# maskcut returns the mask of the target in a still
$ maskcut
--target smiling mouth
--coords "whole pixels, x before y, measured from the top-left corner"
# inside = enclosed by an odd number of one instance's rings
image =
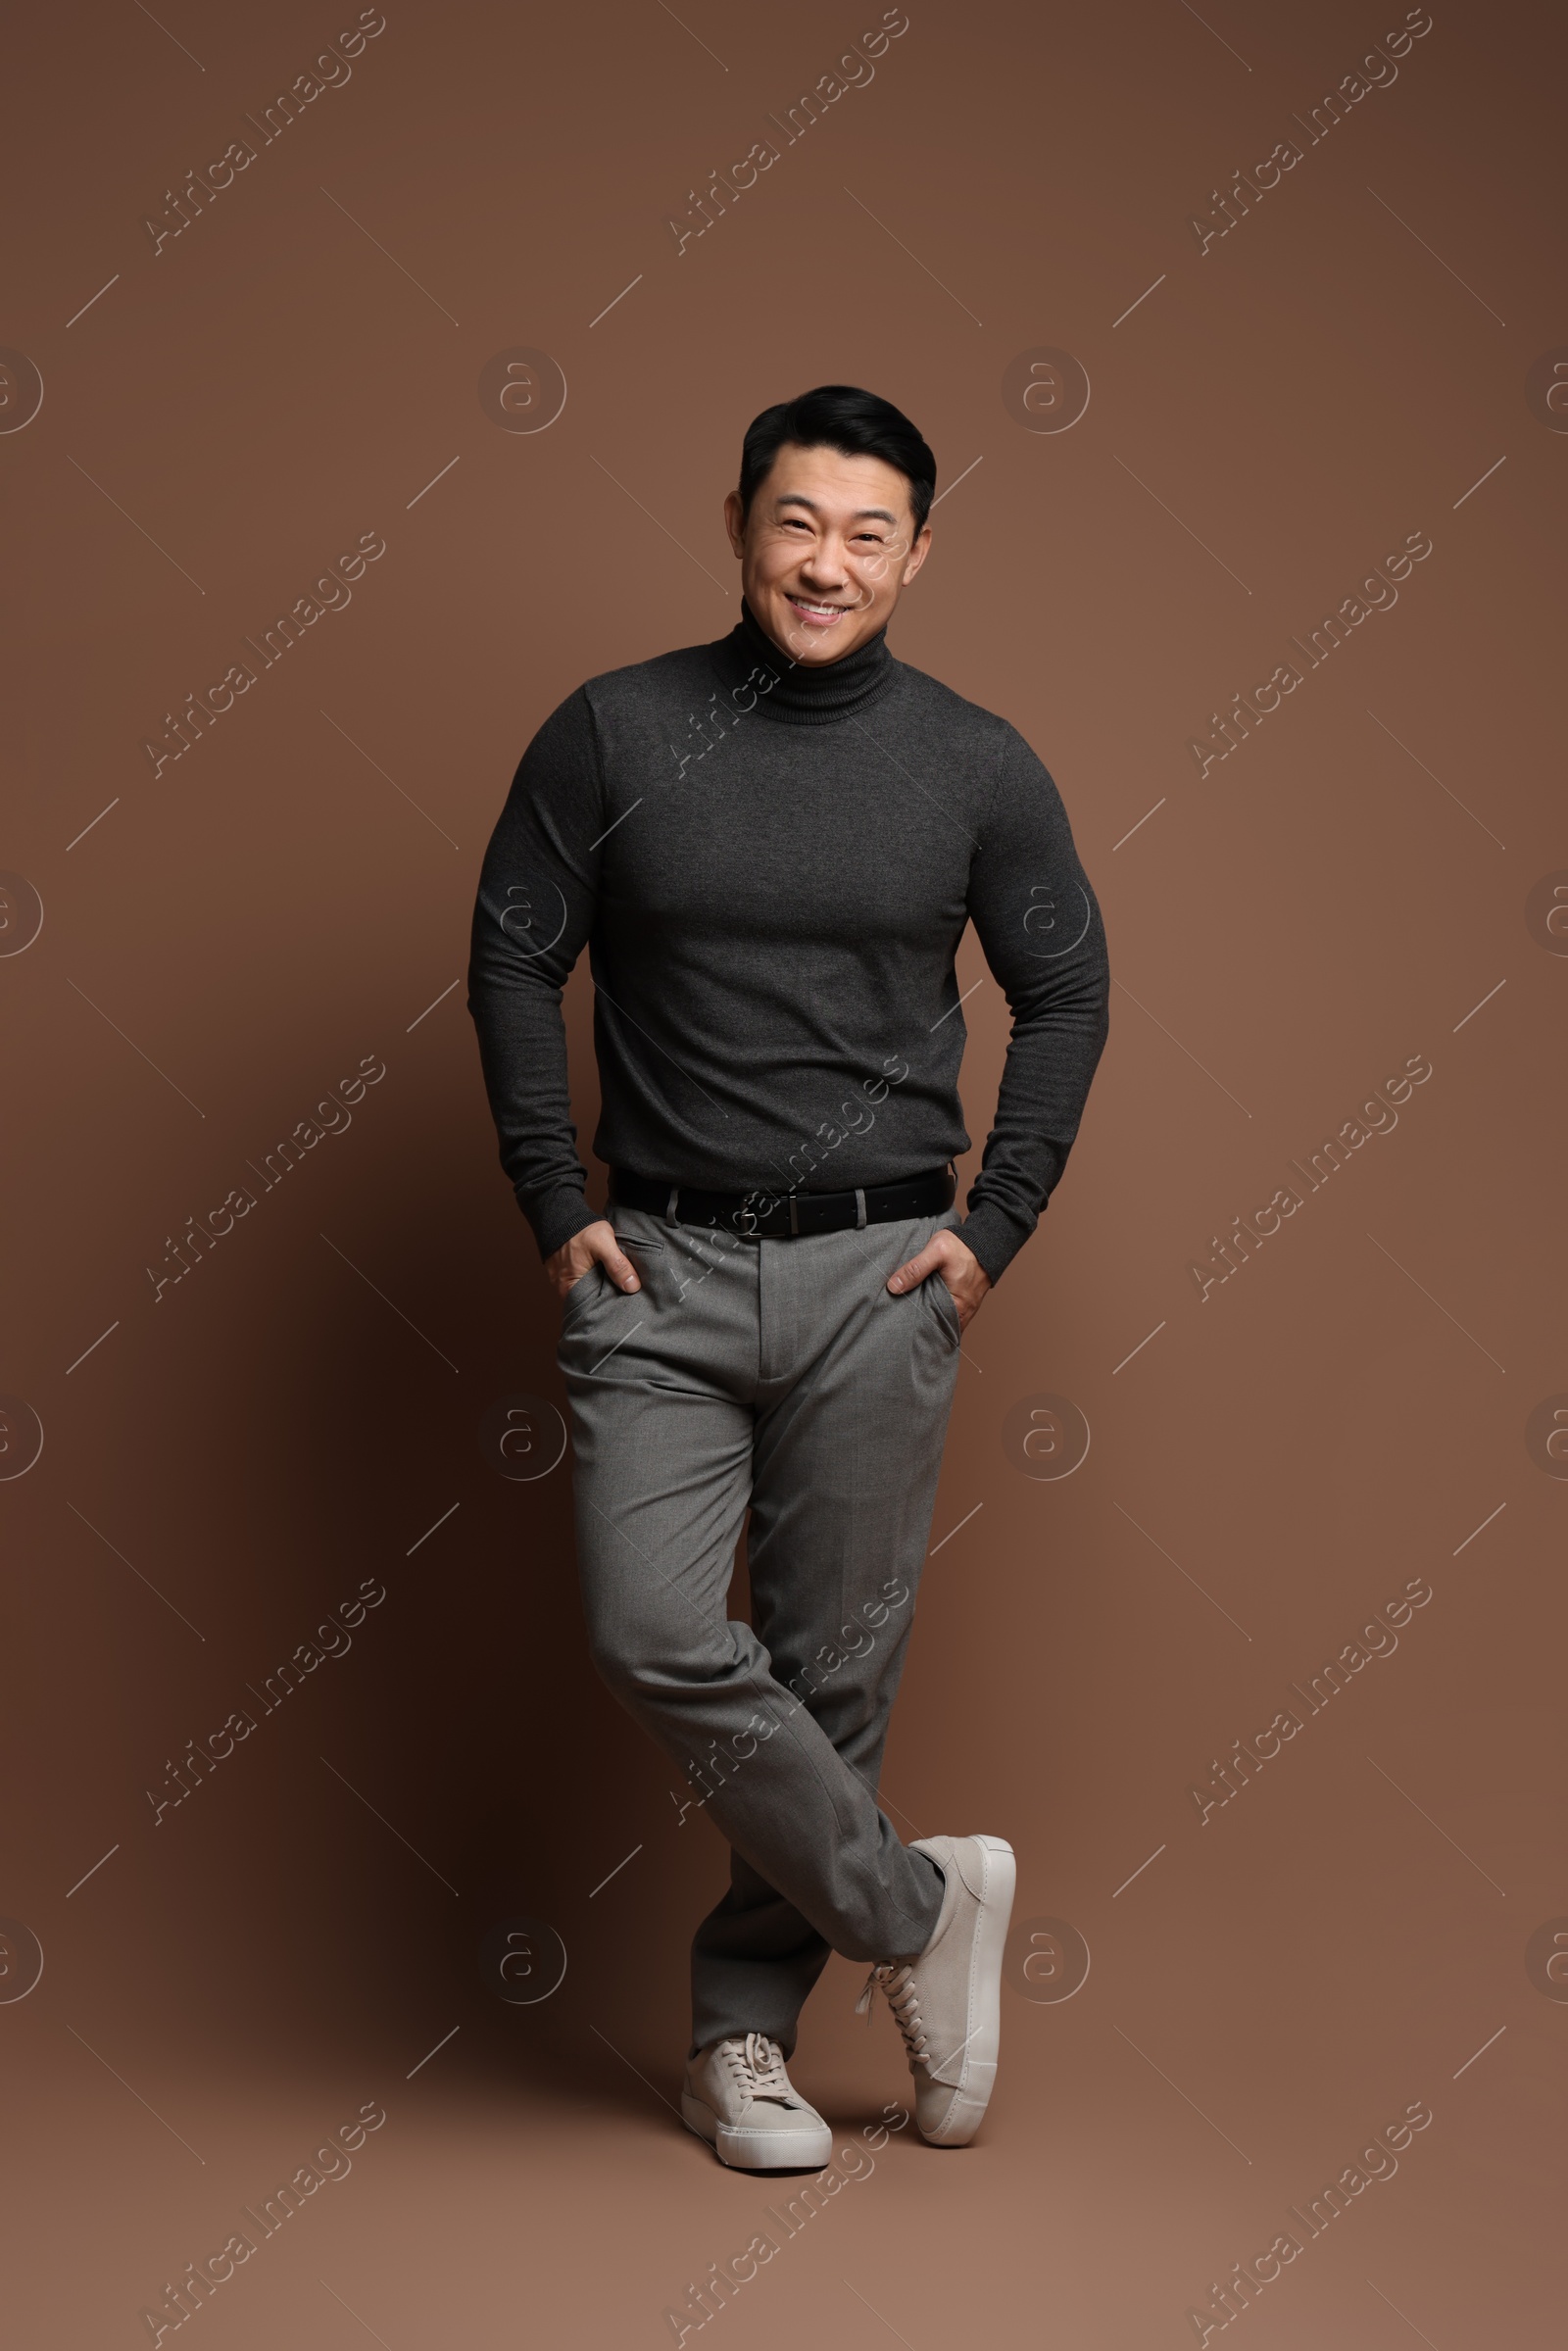
[[[808,618],[822,624],[830,624],[853,608],[812,602],[793,595],[787,595],[787,599],[795,610]]]

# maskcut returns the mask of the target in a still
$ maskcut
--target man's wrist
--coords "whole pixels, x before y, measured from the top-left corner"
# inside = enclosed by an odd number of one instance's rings
[[[991,1202],[983,1201],[953,1231],[971,1251],[993,1285],[997,1284],[1012,1259],[1029,1236],[1020,1232],[1014,1220]]]
[[[568,1184],[556,1187],[546,1193],[523,1200],[519,1194],[519,1203],[533,1231],[542,1260],[550,1257],[579,1232],[602,1219],[603,1211],[588,1206],[583,1188]]]

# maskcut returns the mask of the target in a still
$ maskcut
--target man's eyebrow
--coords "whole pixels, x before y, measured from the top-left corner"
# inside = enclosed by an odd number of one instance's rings
[[[817,503],[803,494],[787,493],[779,495],[775,505],[800,504],[815,514],[821,511]],[[888,511],[880,509],[863,509],[855,511],[852,519],[871,518],[880,519],[896,526],[899,518]]]

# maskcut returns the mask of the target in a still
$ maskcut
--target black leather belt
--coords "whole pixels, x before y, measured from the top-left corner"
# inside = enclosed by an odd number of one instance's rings
[[[612,1169],[610,1183],[610,1203],[645,1211],[674,1222],[724,1227],[743,1237],[792,1237],[938,1214],[953,1204],[956,1184],[950,1166],[900,1183],[830,1193],[716,1192],[669,1184]]]

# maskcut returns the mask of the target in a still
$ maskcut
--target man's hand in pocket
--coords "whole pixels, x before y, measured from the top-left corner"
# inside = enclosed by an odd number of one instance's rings
[[[615,1287],[628,1294],[641,1289],[638,1272],[620,1249],[611,1222],[605,1218],[586,1226],[545,1260],[545,1271],[561,1302],[579,1280],[589,1274],[596,1261],[603,1264]]]
[[[967,1327],[993,1285],[975,1255],[954,1231],[945,1227],[938,1230],[920,1251],[891,1274],[886,1287],[894,1293],[906,1293],[929,1277],[944,1280],[955,1301],[961,1330]]]

